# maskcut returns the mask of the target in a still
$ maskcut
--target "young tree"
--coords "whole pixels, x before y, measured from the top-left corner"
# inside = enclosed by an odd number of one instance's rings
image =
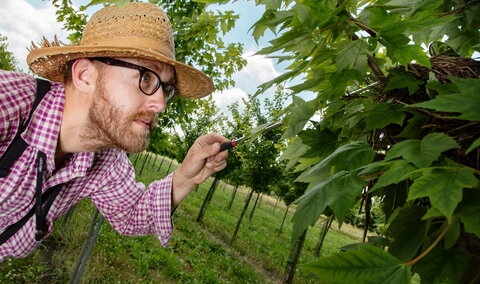
[[[254,192],[259,193],[265,193],[269,191],[269,188],[281,174],[281,168],[278,163],[279,149],[276,145],[280,136],[281,132],[278,128],[264,133],[254,131],[248,136],[249,140],[245,140],[233,151],[238,151],[242,161],[242,166],[243,180],[246,186],[252,188],[250,193],[237,223],[231,242],[235,239],[246,211],[249,205],[252,196]],[[258,99],[250,97],[248,103],[245,103],[246,107],[246,114],[252,118],[253,124],[259,126],[272,124],[273,118],[278,118],[274,110],[281,103],[265,100],[265,104],[267,112],[263,114],[260,102]]]
[[[17,64],[18,64],[13,55],[8,49],[8,41],[7,37],[0,34],[0,69],[3,70],[13,71],[17,71]]]

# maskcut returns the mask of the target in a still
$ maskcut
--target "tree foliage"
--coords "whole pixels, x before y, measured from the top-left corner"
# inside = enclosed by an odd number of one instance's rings
[[[258,94],[275,85],[282,85],[293,79],[301,82],[290,87],[292,102],[283,121],[287,128],[282,137],[293,141],[281,156],[292,170],[301,173],[297,180],[310,184],[307,192],[295,202],[298,206],[294,218],[293,240],[297,238],[309,225],[313,225],[327,208],[331,209],[340,223],[360,199],[369,200],[375,195],[382,201],[387,220],[385,237],[387,250],[364,245],[352,251],[340,253],[311,265],[312,272],[322,279],[334,283],[407,283],[413,273],[419,273],[422,283],[441,281],[468,282],[478,278],[480,235],[478,229],[479,211],[472,201],[480,198],[479,177],[479,119],[480,86],[478,76],[480,70],[478,62],[468,58],[480,48],[480,3],[476,1],[452,0],[384,0],[372,1],[332,0],[322,1],[258,0],[257,4],[265,6],[265,12],[252,28],[254,38],[258,40],[268,28],[277,36],[258,53],[275,57],[290,64],[284,74],[259,86]],[[305,90],[315,93],[316,99],[307,102],[300,97]],[[315,113],[321,113],[321,120],[312,127],[307,124]],[[433,261],[450,257],[457,259],[456,263]],[[430,45],[430,54],[424,49]],[[431,271],[447,271],[438,274]]]
[[[0,34],[0,70],[4,70],[15,71],[17,70],[17,64],[18,64],[12,53],[8,49],[7,37]]]

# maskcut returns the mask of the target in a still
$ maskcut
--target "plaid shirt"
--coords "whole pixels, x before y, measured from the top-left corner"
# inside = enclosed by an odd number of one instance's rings
[[[46,219],[49,235],[52,230],[52,223],[72,206],[84,198],[88,196],[116,231],[122,234],[137,236],[155,233],[165,247],[172,233],[171,213],[171,199],[172,175],[152,183],[146,191],[143,183],[136,183],[134,169],[125,152],[118,149],[109,149],[100,153],[86,152],[73,154],[62,168],[55,169],[55,155],[65,98],[64,85],[52,81],[50,90],[35,111],[29,124],[21,136],[29,146],[12,167],[9,176],[0,179],[0,232],[23,217],[34,205],[37,166],[36,159],[39,151],[45,152],[47,159],[44,174],[43,191],[58,184],[66,183],[53,204]],[[19,128],[27,119],[32,106],[37,83],[33,77],[19,73],[0,71],[0,156],[3,155]],[[23,257],[30,253],[39,243],[33,239],[36,231],[34,215],[19,231],[0,247],[0,263],[6,256]]]

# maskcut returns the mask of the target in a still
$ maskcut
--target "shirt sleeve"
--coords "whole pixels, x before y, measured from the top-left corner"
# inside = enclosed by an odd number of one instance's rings
[[[135,182],[135,172],[133,166],[124,152],[114,164],[111,170],[107,171],[104,186],[90,195],[92,201],[115,230],[124,235],[137,236],[152,234],[157,235],[162,245],[166,246],[171,236],[173,228],[171,217],[171,199],[172,181],[173,173],[161,180],[154,181],[146,188],[144,184]]]
[[[0,155],[3,153],[7,145],[11,142],[19,126],[23,124],[33,103],[35,91],[35,79],[32,77],[24,74],[13,72],[4,71],[0,70]]]

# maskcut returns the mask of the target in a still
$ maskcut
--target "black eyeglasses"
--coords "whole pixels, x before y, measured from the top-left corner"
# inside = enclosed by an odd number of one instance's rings
[[[124,67],[137,70],[140,72],[139,83],[139,88],[144,94],[148,96],[153,95],[160,87],[162,87],[165,98],[167,105],[175,96],[177,91],[175,87],[171,84],[166,83],[162,81],[158,75],[152,70],[145,67],[141,66],[128,62],[107,57],[94,57],[90,60],[95,60],[103,63],[108,65],[115,66]]]

